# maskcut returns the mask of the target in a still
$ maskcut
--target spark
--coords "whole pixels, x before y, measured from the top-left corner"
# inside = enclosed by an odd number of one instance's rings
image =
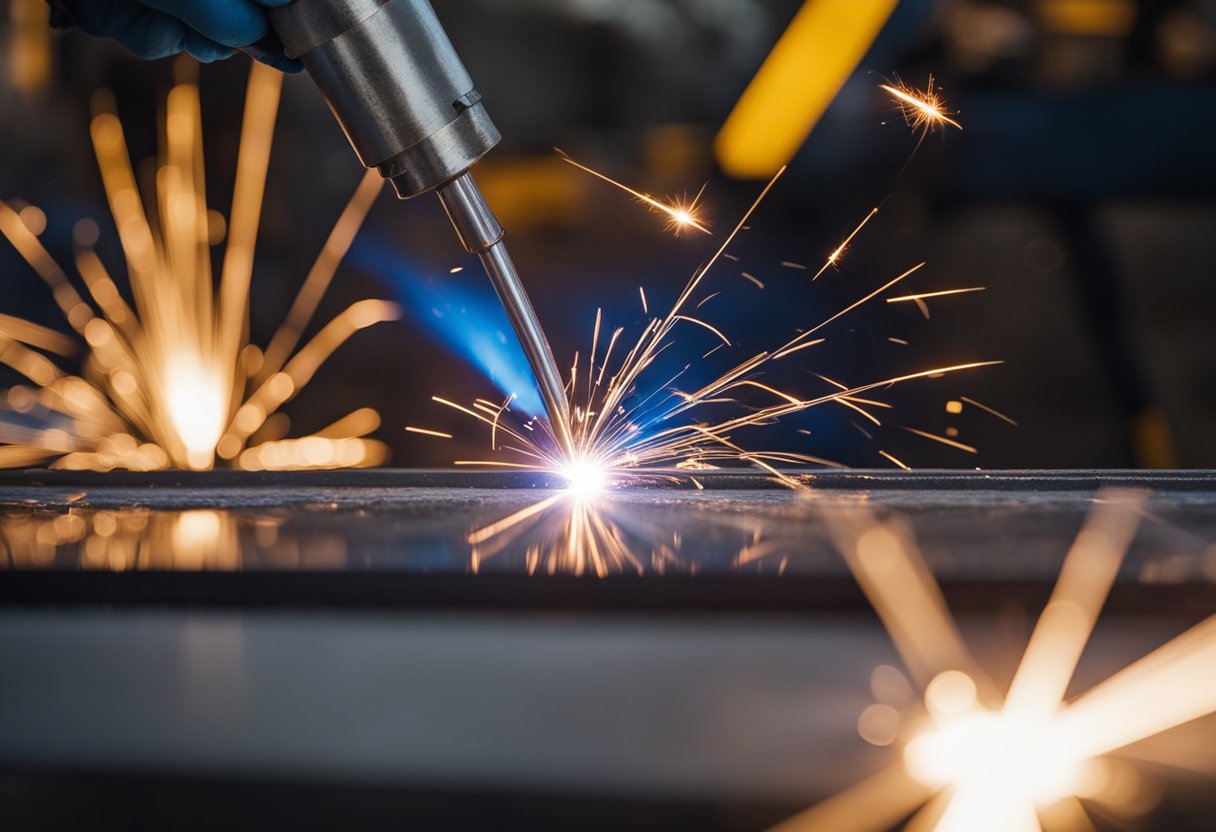
[[[1009,424],[1014,427],[1018,427],[1018,423],[1010,417],[992,408],[966,396],[960,396],[960,400],[990,414],[991,415]]]
[[[207,469],[219,464],[260,470],[379,465],[387,456],[386,446],[365,437],[380,426],[377,413],[362,408],[312,436],[285,440],[286,420],[278,411],[310,381],[322,362],[357,331],[400,316],[396,304],[372,299],[351,305],[300,347],[303,336],[342,259],[381,189],[378,177],[368,173],[346,205],[279,329],[264,350],[248,340],[249,289],[282,75],[255,63],[249,77],[227,240],[218,282],[211,275],[215,219],[205,200],[201,113],[197,83],[184,79],[168,93],[161,151],[155,178],[154,216],[146,214],[120,121],[102,94],[89,131],[124,255],[133,303],[129,304],[94,249],[95,227],[78,226],[75,266],[88,293],[83,296],[13,206],[0,200],[0,231],[48,286],[75,339],[0,315],[0,360],[29,381],[7,391],[0,419],[0,466],[47,463],[66,469]],[[66,372],[41,351],[83,355],[81,375]]]
[[[922,90],[907,86],[897,80],[892,84],[883,84],[879,87],[894,98],[907,125],[914,130],[920,130],[922,139],[932,131],[945,125],[950,125],[962,131],[962,125],[952,117],[958,114],[946,110],[945,101],[939,90],[934,87],[932,74],[930,75],[926,87]]]
[[[510,467],[560,473],[575,471],[567,480],[576,488],[588,478],[598,483],[601,475],[616,484],[651,475],[656,469],[701,470],[737,463],[755,466],[791,488],[801,487],[797,479],[779,470],[779,466],[839,466],[821,457],[783,450],[760,450],[745,447],[737,436],[748,429],[767,426],[825,404],[849,408],[876,425],[883,423],[868,410],[891,405],[862,397],[872,391],[1000,364],[992,361],[963,362],[859,383],[831,382],[833,390],[811,394],[758,379],[782,360],[826,342],[823,330],[887,293],[922,270],[926,263],[916,264],[823,319],[795,329],[793,335],[765,350],[734,358],[710,382],[689,385],[687,379],[700,375],[710,355],[735,352],[736,344],[725,330],[694,313],[722,292],[704,292],[711,271],[724,260],[739,262],[729,251],[786,170],[782,169],[771,179],[705,263],[695,271],[666,313],[652,315],[645,291],[639,288],[646,320],[632,336],[622,337],[626,328],[607,329],[601,309],[597,311],[588,353],[575,354],[566,388],[574,445],[571,451],[556,450],[549,437],[535,434],[512,413],[510,399],[501,406],[467,407],[436,396],[435,401],[491,426],[491,448],[511,455]],[[719,341],[700,360],[668,371],[667,378],[651,379],[660,357],[670,355],[679,337],[703,337],[707,332]],[[815,278],[837,263],[880,209],[872,208],[830,256]],[[614,185],[655,209],[671,213],[672,207],[627,187],[561,154],[564,161]],[[969,446],[934,436],[937,441],[974,452]],[[741,275],[761,289],[765,284],[747,271]],[[807,271],[803,265],[786,260],[783,266]],[[893,456],[883,457],[903,467]]]
[[[411,433],[434,437],[445,439],[450,439],[454,438],[452,434],[439,431],[408,426],[404,429]]]
[[[917,429],[905,427],[904,430],[924,438],[973,454],[978,453],[978,451],[975,447],[963,444],[950,439]]]
[[[1216,689],[1210,672],[1216,664],[1216,615],[1206,620],[1072,700],[1065,699],[1076,668],[1138,526],[1146,496],[1138,492],[1102,493],[1067,555],[1048,605],[1040,616],[1007,693],[1001,698],[965,646],[938,587],[911,539],[901,527],[859,513],[851,520],[825,514],[832,535],[923,693],[924,718],[909,708],[895,734],[896,761],[881,772],[774,828],[773,832],[880,832],[914,815],[907,828],[952,832],[956,830],[1093,829],[1081,799],[1091,798],[1109,808],[1118,804],[1119,779],[1107,775],[1117,763],[1105,755],[1216,712]]]
[[[475,573],[480,572],[487,561],[504,556],[526,532],[530,541],[523,551],[523,565],[528,574],[560,574],[606,576],[617,573],[643,574],[647,565],[626,544],[624,531],[612,518],[612,501],[588,499],[593,495],[577,490],[567,490],[547,497],[498,521],[473,531],[467,538],[471,545],[470,568]],[[654,540],[660,540],[663,532],[656,528]]]
[[[903,296],[887,299],[887,303],[920,302],[929,299],[987,291],[986,287],[973,287],[969,288],[965,288],[922,293]]]
[[[773,356],[773,360],[780,360],[790,355],[799,351],[817,346],[826,342],[827,338],[821,338],[809,341],[781,350]]]
[[[0,514],[0,545],[4,545],[9,565],[19,569],[73,569],[116,572],[139,571],[176,572],[221,571],[274,567],[286,562],[298,564],[305,560],[317,565],[339,566],[347,561],[347,542],[336,537],[311,534],[305,541],[285,531],[281,517],[213,509],[153,510],[142,508],[98,509],[73,505],[69,512],[50,517],[44,512],[6,511]]]
[[[661,518],[648,519],[637,513],[636,506],[619,504],[608,487],[603,470],[592,464],[583,467],[571,466],[564,472],[586,487],[560,489],[488,523],[477,526],[468,533],[471,572],[478,573],[497,559],[505,569],[535,574],[606,577],[615,574],[695,574],[699,567],[699,555],[683,552],[684,536]],[[775,549],[754,517],[706,517],[705,523],[724,526],[752,543],[743,547],[735,559],[736,568],[773,553]],[[706,486],[687,468],[680,474],[656,471],[645,474],[641,481],[687,485],[699,492]]]
[[[780,173],[765,188],[711,259],[694,273],[666,315],[651,317],[629,347],[618,347],[623,330],[617,329],[604,347],[602,311],[597,311],[586,371],[574,360],[567,388],[575,445],[574,455],[567,459],[544,438],[531,436],[512,416],[510,405],[467,407],[438,396],[433,400],[488,425],[501,439],[490,444],[515,457],[507,466],[560,473],[574,471],[572,485],[606,476],[619,481],[623,475],[638,477],[665,466],[694,471],[739,462],[758,467],[793,488],[798,483],[773,466],[838,465],[821,457],[781,450],[766,451],[743,448],[734,438],[741,430],[769,424],[822,405],[835,404],[848,407],[879,423],[864,407],[890,407],[862,396],[872,391],[923,379],[973,370],[999,363],[982,361],[956,364],[851,385],[833,381],[833,390],[809,396],[761,382],[756,378],[777,361],[826,341],[816,334],[921,270],[925,264],[916,265],[823,320],[802,328],[783,344],[736,362],[712,381],[687,391],[678,386],[691,364],[656,386],[646,381],[647,393],[640,392],[645,372],[675,344],[675,336],[691,326],[715,336],[720,342],[711,352],[733,346],[725,331],[687,312],[711,271],[776,183]],[[728,410],[713,420],[699,416],[711,406]]]
[[[608,479],[606,471],[594,461],[575,460],[562,467],[561,472],[567,483],[567,490],[576,497],[582,499],[591,499],[599,495],[608,486]]]
[[[704,187],[692,200],[673,200],[665,202],[630,187],[594,169],[579,163],[559,149],[557,151],[562,160],[583,171],[629,194],[653,210],[668,216],[668,228],[678,234],[689,229],[695,230],[707,235],[712,233],[699,214],[699,204],[704,192]]]
[[[817,281],[829,268],[835,267],[848,249],[852,242],[880,210],[875,206],[846,238],[828,257],[824,264],[814,276],[811,281]]]
[[[899,459],[884,450],[879,450],[879,455],[890,461],[902,470],[911,470],[910,467]]]

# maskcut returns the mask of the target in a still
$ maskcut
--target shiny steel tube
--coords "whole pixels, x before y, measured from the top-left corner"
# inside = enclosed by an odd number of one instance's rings
[[[287,56],[299,59],[326,99],[363,164],[392,182],[402,200],[436,190],[466,249],[479,256],[507,312],[537,380],[558,447],[567,458],[575,450],[563,383],[548,343],[502,239],[504,233],[467,171],[501,139],[471,80],[428,0],[296,0],[284,6],[268,9],[271,24]]]
[[[500,141],[500,136],[481,103],[479,94],[428,0],[297,0],[285,6],[268,9],[270,20],[287,56],[299,59],[326,99],[364,166],[377,168],[403,199],[426,193],[465,172]]]
[[[440,187],[437,193],[466,250],[479,257],[505,309],[535,374],[542,398],[549,414],[549,422],[559,447],[566,458],[573,458],[575,445],[571,431],[568,404],[563,383],[549,344],[503,241],[504,233],[471,176],[465,174]]]

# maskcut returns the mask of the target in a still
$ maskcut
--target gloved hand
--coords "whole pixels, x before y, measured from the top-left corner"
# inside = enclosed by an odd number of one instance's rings
[[[260,42],[270,30],[264,6],[284,6],[292,0],[47,0],[52,10],[52,23],[58,27],[75,26],[90,34],[110,38],[119,42],[141,58],[155,59],[186,52],[204,63],[229,58],[237,47],[244,47],[253,57],[289,73],[301,70],[299,62],[285,57],[279,49]]]

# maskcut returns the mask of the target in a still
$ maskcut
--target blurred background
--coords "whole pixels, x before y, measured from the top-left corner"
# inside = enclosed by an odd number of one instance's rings
[[[918,262],[929,263],[909,291],[985,286],[987,291],[934,303],[927,320],[910,304],[874,304],[832,328],[824,345],[806,352],[786,387],[816,384],[811,371],[857,385],[937,365],[999,358],[1003,366],[893,390],[900,414],[879,430],[845,409],[811,411],[760,442],[865,467],[889,466],[879,447],[917,467],[1216,467],[1216,9],[1214,0],[1029,0],[1006,2],[903,0],[793,159],[790,167],[707,285],[724,293],[703,311],[736,342],[735,362],[824,319]],[[644,320],[637,287],[644,285],[652,310],[663,310],[752,202],[765,182],[731,175],[715,156],[715,139],[743,92],[803,4],[795,0],[436,0],[435,5],[503,134],[503,144],[477,168],[478,179],[510,235],[511,247],[561,364],[589,346],[597,309],[614,325],[635,327]],[[504,398],[489,361],[469,348],[469,332],[510,335],[490,287],[430,196],[399,204],[386,190],[376,204],[321,308],[320,323],[361,297],[391,298],[407,305],[403,319],[358,332],[287,407],[294,435],[314,431],[365,404],[379,410],[394,466],[435,466],[486,455],[488,436],[430,401],[434,393],[460,401]],[[73,230],[83,217],[100,224],[98,254],[120,275],[123,261],[89,141],[90,100],[100,88],[112,90],[134,159],[155,158],[165,97],[174,80],[174,60],[144,63],[110,42],[49,30],[43,0],[0,2],[0,198],[43,212],[25,215],[60,262],[71,263]],[[269,340],[362,173],[311,81],[292,76],[284,86],[254,271],[251,330],[255,344]],[[230,202],[249,59],[242,57],[200,69],[209,203],[223,216]],[[619,191],[562,162],[555,148],[642,191],[676,197],[706,188],[701,204],[716,236],[673,236],[660,218]],[[10,245],[0,244],[1,312],[64,329],[50,294]],[[924,88],[930,75],[963,126],[917,139],[878,85],[896,79]],[[818,281],[783,262],[818,266],[874,205],[883,207],[839,264]],[[959,436],[980,451],[973,456],[899,430],[900,425]],[[963,395],[1012,416],[1017,428],[973,408],[957,415],[946,408]],[[452,442],[405,433],[406,424],[453,432]],[[698,357],[715,342],[710,338],[680,360]],[[0,390],[17,381],[0,371]]]

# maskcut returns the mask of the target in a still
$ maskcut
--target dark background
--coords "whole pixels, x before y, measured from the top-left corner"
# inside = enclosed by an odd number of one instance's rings
[[[781,383],[807,394],[823,388],[809,370],[857,385],[942,363],[1001,358],[1004,366],[905,387],[881,396],[899,408],[870,442],[849,423],[858,417],[843,408],[814,412],[744,443],[808,452],[858,466],[885,466],[879,447],[919,467],[1216,467],[1216,201],[1216,3],[1141,2],[1118,31],[1080,31],[1054,23],[1047,3],[904,2],[733,251],[741,264],[724,263],[706,284],[725,293],[704,311],[738,343],[736,359],[783,341],[922,260],[929,262],[909,291],[986,285],[987,292],[934,303],[928,322],[913,307],[878,304],[835,326]],[[796,0],[440,0],[435,4],[505,138],[475,173],[510,234],[511,247],[562,364],[588,344],[597,306],[616,324],[640,322],[637,286],[645,284],[653,309],[663,309],[718,242],[699,235],[674,238],[657,218],[623,194],[561,163],[553,147],[642,189],[664,195],[706,188],[706,213],[720,239],[752,201],[763,183],[732,181],[714,166],[711,141],[734,103],[799,5]],[[69,263],[72,226],[84,216],[102,223],[101,254],[118,274],[122,264],[88,141],[89,98],[99,87],[113,89],[135,158],[155,155],[158,110],[173,79],[173,61],[141,63],[116,46],[73,33],[53,37],[51,77],[42,89],[22,89],[10,70],[14,15],[25,0],[9,0],[0,27],[5,73],[0,79],[0,196],[37,203],[50,218],[43,240]],[[401,321],[357,334],[288,407],[295,434],[319,428],[364,403],[380,410],[395,466],[437,465],[484,454],[488,437],[430,401],[430,396],[499,398],[499,391],[432,330],[430,310],[416,307]],[[293,77],[285,86],[255,268],[253,341],[266,343],[361,172],[307,77]],[[399,205],[385,192],[322,308],[319,323],[357,298],[400,296],[400,274],[490,303],[493,294],[429,197]],[[201,69],[210,203],[227,214],[248,62],[242,58]],[[909,163],[916,140],[877,85],[896,76],[921,87],[931,72],[966,129],[928,137]],[[0,245],[0,311],[61,326],[46,288],[6,244]],[[806,274],[779,267],[783,260],[820,263],[865,213],[880,202],[884,208],[840,266],[812,286]],[[941,433],[952,426],[981,452],[973,456],[908,435],[901,424]],[[963,394],[1012,415],[1018,429],[972,409],[954,418],[944,402]],[[455,431],[459,441],[450,444],[405,434],[406,423]],[[684,362],[713,345],[688,339]],[[737,275],[744,269],[767,283],[762,292]]]

